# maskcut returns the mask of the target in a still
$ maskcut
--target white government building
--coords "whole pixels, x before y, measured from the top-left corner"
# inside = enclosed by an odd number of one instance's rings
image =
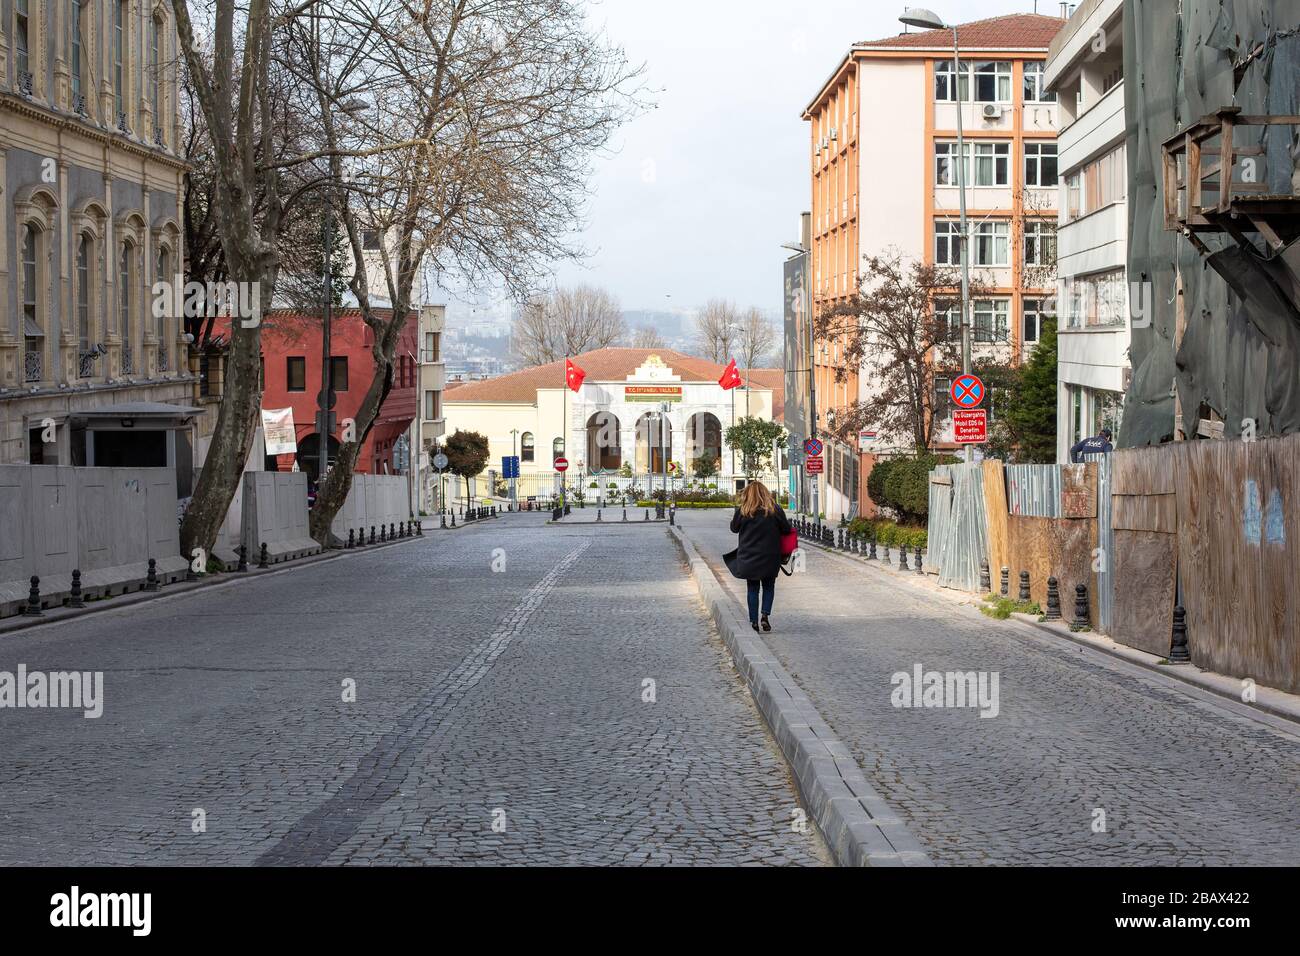
[[[781,369],[740,370],[746,386],[726,391],[718,384],[725,367],[706,360],[663,349],[606,348],[570,357],[587,375],[578,393],[566,388],[564,359],[479,382],[449,383],[443,400],[447,436],[459,430],[477,432],[489,438],[491,456],[483,477],[501,473],[502,458],[516,453],[521,459],[520,497],[549,493],[559,484],[553,461],[562,456],[570,461],[565,483],[586,485],[600,475],[614,482],[628,465],[642,489],[650,476],[670,474],[692,476],[694,461],[707,454],[718,461],[718,474],[708,480],[724,491],[744,484],[743,468],[722,442],[725,429],[746,416],[779,422],[784,398]],[[763,476],[769,487],[776,487],[775,474]]]

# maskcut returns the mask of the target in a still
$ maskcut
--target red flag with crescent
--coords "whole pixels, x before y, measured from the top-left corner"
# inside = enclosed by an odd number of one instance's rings
[[[737,387],[743,384],[734,358],[729,363],[718,381],[719,385],[725,390],[729,390]]]
[[[586,372],[566,358],[565,362],[566,382],[567,387],[576,393],[579,392],[586,375]]]

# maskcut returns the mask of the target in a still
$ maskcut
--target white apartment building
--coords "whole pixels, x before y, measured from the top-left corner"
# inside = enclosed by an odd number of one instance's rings
[[[1059,98],[1061,130],[1058,139],[1060,178],[1058,241],[1058,461],[1067,461],[1071,445],[1108,425],[1119,438],[1123,394],[1130,382],[1127,262],[1127,179],[1122,42],[1123,0],[1092,0],[1079,5],[1050,47],[1044,80]]]

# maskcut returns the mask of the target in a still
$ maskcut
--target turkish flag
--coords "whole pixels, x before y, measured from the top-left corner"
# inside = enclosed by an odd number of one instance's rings
[[[576,393],[579,392],[586,375],[586,372],[566,358],[565,362],[566,380],[567,387]]]
[[[734,359],[732,359],[727,366],[718,382],[721,387],[725,390],[729,390],[737,387],[743,384],[742,380]]]

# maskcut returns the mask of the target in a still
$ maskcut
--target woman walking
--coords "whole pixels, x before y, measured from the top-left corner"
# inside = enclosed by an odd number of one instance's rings
[[[747,581],[749,619],[754,630],[772,631],[769,616],[772,610],[776,577],[784,560],[783,539],[792,534],[792,529],[783,511],[776,503],[771,493],[761,482],[751,480],[742,491],[730,525],[731,531],[739,535],[738,548],[724,555],[723,559],[733,576]]]

